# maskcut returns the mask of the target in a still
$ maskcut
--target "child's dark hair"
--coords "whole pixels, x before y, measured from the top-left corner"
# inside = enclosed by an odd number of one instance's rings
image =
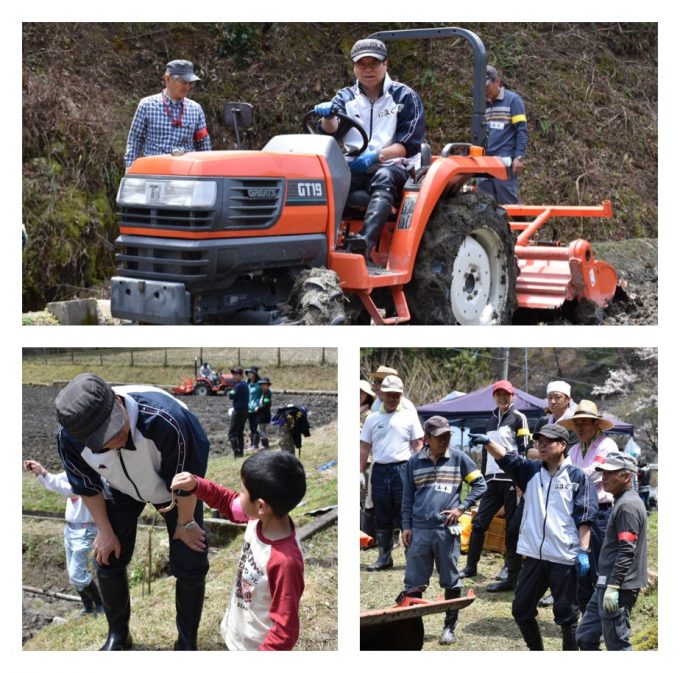
[[[306,491],[306,477],[302,463],[292,454],[278,450],[261,450],[244,461],[241,468],[241,479],[252,500],[262,499],[270,506],[275,516],[282,517],[292,510],[302,499]]]

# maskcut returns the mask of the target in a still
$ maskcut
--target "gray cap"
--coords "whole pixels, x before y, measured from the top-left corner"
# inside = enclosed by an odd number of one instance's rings
[[[558,439],[568,443],[569,441],[569,431],[561,425],[555,424],[547,424],[543,426],[536,432],[532,434],[532,438],[535,440],[542,436],[552,439]]]
[[[116,395],[111,386],[98,376],[89,372],[77,376],[60,392],[56,399],[55,404],[59,421],[68,433],[94,451],[99,451],[125,427],[126,419],[121,407],[116,401]]]
[[[387,58],[387,47],[382,41],[370,38],[357,41],[353,46],[350,53],[351,60],[355,63],[365,57],[372,57],[380,61],[385,61]]]
[[[496,68],[490,65],[486,65],[486,78],[487,82],[495,81],[499,76],[497,71]]]
[[[632,472],[637,472],[637,461],[633,456],[617,451],[612,451],[605,456],[604,463],[596,465],[595,468],[598,471],[613,471],[626,470]]]
[[[441,416],[432,416],[424,422],[424,430],[425,434],[436,437],[446,433],[450,433],[451,429],[448,420]]]
[[[192,62],[185,60],[173,60],[166,64],[165,74],[169,74],[180,78],[186,82],[191,82],[200,81],[200,78],[196,76]]]

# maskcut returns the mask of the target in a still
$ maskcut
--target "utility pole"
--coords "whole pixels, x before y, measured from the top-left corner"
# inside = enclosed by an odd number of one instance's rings
[[[509,366],[509,354],[510,348],[502,348],[501,350],[502,366],[501,379],[507,380],[508,376]]]

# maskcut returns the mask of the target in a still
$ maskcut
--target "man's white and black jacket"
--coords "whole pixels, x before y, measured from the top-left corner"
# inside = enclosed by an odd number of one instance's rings
[[[578,529],[582,524],[592,525],[599,509],[595,486],[590,478],[567,458],[553,475],[546,469],[543,462],[538,460],[528,460],[516,455],[507,455],[497,461],[505,473],[511,476],[516,486],[523,491],[525,501],[517,549],[518,554],[541,560],[569,565],[574,563],[580,549]]]
[[[207,469],[209,442],[198,420],[184,404],[161,389],[148,386],[119,386],[112,389],[123,400],[129,419],[131,432],[126,446],[122,449],[95,452],[73,437],[61,426],[58,431],[58,450],[74,493],[81,496],[95,496],[104,491],[102,476],[112,488],[136,500],[156,504],[167,503],[171,498],[169,487],[175,474],[186,470],[202,477]]]

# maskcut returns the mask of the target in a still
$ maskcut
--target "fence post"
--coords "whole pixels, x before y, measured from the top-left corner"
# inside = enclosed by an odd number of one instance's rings
[[[321,363],[319,364],[323,365],[326,364],[326,348],[324,347],[322,347],[321,352]]]
[[[100,360],[100,366],[103,367],[103,349],[101,349],[101,348],[97,350],[99,350]]]
[[[134,359],[133,350],[130,350],[130,367],[133,367],[134,365]]]
[[[276,368],[280,368],[281,366],[281,348],[277,346],[276,353]]]
[[[167,368],[168,366],[168,353],[167,349],[164,349],[164,368]]]

